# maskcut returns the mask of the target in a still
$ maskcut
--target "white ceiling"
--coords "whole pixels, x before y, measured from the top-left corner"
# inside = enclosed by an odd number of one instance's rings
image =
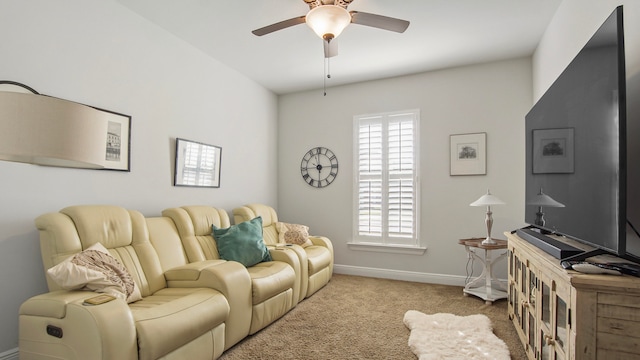
[[[337,39],[339,46],[339,55],[330,59],[331,79],[327,80],[327,87],[343,84],[416,73],[452,67],[531,55],[562,0],[354,0],[348,9],[399,18],[410,21],[410,27],[402,34],[354,24],[349,25]],[[324,77],[323,42],[304,23],[260,37],[253,35],[252,30],[283,20],[307,14],[309,7],[301,0],[117,0],[122,4],[218,60],[278,94],[322,88]]]

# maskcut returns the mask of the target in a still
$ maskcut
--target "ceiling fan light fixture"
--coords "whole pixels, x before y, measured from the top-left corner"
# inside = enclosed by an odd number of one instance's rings
[[[305,20],[308,26],[320,37],[326,40],[330,40],[339,36],[344,29],[351,23],[351,16],[345,8],[334,5],[323,5],[311,9],[306,16]]]

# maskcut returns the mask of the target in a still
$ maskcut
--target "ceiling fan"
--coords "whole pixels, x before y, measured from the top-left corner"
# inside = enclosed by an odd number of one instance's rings
[[[324,40],[324,47],[325,57],[331,57],[337,55],[337,44],[334,39],[351,23],[402,33],[407,29],[410,23],[405,20],[374,14],[356,11],[347,11],[347,8],[353,0],[302,0],[309,6],[310,10],[306,15],[293,18],[272,24],[252,31],[254,35],[261,36],[299,24],[305,23],[314,30],[314,32]]]

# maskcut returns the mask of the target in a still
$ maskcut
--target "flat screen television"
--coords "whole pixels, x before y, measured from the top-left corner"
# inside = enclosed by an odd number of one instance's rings
[[[525,221],[531,227],[517,231],[521,236],[559,259],[574,255],[585,258],[594,254],[585,254],[577,248],[551,249],[558,243],[544,234],[553,233],[571,238],[593,247],[599,252],[603,252],[640,262],[640,238],[633,226],[640,226],[640,199],[629,198],[628,186],[640,186],[640,178],[632,168],[640,166],[638,159],[640,132],[635,118],[633,125],[626,115],[626,93],[623,12],[620,5],[606,20],[525,117],[526,129],[526,176]]]

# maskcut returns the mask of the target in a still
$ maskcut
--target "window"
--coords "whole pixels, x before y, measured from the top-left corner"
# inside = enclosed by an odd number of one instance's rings
[[[419,233],[418,158],[419,110],[400,112],[354,116],[354,123],[354,199],[354,242],[360,244],[419,247]]]

